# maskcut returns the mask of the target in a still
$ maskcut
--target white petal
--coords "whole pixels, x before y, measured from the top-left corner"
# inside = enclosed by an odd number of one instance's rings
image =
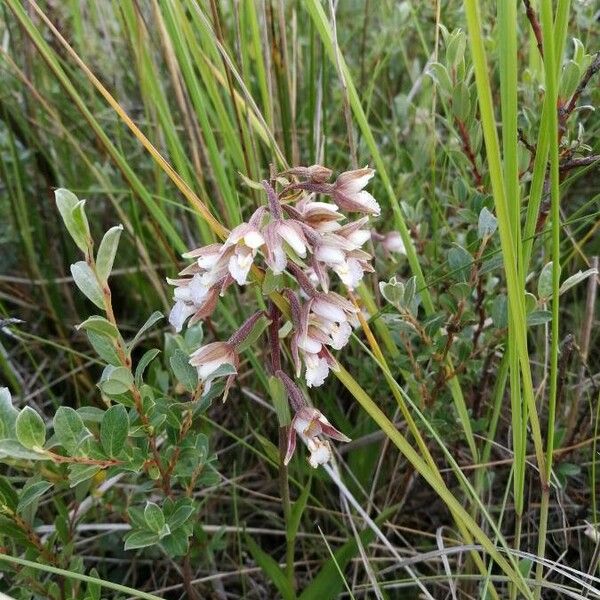
[[[306,372],[305,376],[308,387],[316,387],[323,384],[329,372],[329,367],[326,360],[315,355],[309,354],[305,355]]]
[[[371,234],[369,230],[359,229],[354,231],[347,236],[347,239],[357,246],[358,249],[371,238]]]
[[[318,341],[308,336],[299,335],[298,338],[298,347],[308,353],[312,354],[316,354],[322,349],[322,344]]]
[[[228,267],[230,273],[239,285],[247,285],[247,277],[253,262],[253,258],[251,253],[246,254],[236,253],[230,257]]]
[[[401,236],[399,232],[394,231],[388,233],[385,237],[382,243],[385,249],[389,251],[401,254],[406,255],[406,250]]]
[[[359,203],[364,207],[365,211],[371,213],[375,215],[379,215],[381,211],[380,207],[377,201],[369,192],[365,191],[361,191],[356,194],[352,196],[352,200]]]
[[[179,287],[175,288],[174,293],[174,298],[179,301],[179,300],[184,301],[191,302],[191,294],[189,285],[179,286]]]
[[[337,213],[339,209],[336,205],[327,202],[313,201],[308,201],[303,207],[303,212],[306,213],[318,210],[319,211],[327,212],[332,213]]]
[[[284,239],[293,250],[301,257],[306,257],[306,246],[303,240],[295,229],[284,222],[279,225],[277,230],[282,239]]]
[[[182,301],[177,301],[174,305],[169,314],[169,323],[175,328],[176,332],[180,332],[186,320],[196,311],[195,307]]]
[[[311,425],[312,419],[304,418],[300,417],[296,415],[293,420],[292,424],[294,428],[299,434],[304,435],[304,433],[309,427]]]
[[[318,246],[315,253],[315,257],[320,261],[330,265],[335,264],[342,263],[345,259],[345,252],[339,248],[338,248],[324,244]]]
[[[352,171],[350,172],[343,173],[340,177],[339,187],[347,194],[354,194],[363,189],[374,175],[374,170],[365,168],[363,176],[354,176]]]
[[[350,336],[352,332],[352,329],[349,323],[341,323],[340,325],[336,326],[332,329],[330,334],[332,339],[332,348],[338,350],[344,347],[348,342]]]
[[[284,272],[287,262],[287,257],[284,250],[282,246],[279,245],[272,249],[273,259],[271,267],[273,274],[278,275]]]
[[[361,281],[364,273],[363,268],[357,260],[351,258],[347,262],[340,265],[336,265],[333,267],[343,283],[350,289],[354,289]]]
[[[229,364],[226,360],[220,359],[210,361],[202,364],[197,367],[199,380],[205,380],[223,364]]]
[[[210,287],[205,284],[205,277],[201,275],[197,274],[191,280],[189,286],[190,293],[190,297],[193,302],[198,305],[202,304],[206,297],[210,288]]]
[[[320,298],[317,298],[312,305],[312,311],[316,314],[328,320],[338,322],[338,323],[345,322],[347,319],[346,313],[342,309],[335,305]]]
[[[215,252],[211,252],[198,257],[197,263],[203,270],[208,270],[215,266],[219,259],[220,253],[219,251]]]
[[[332,220],[323,220],[325,221],[320,221],[312,224],[313,229],[320,233],[330,233],[336,231],[342,227],[338,221]]]
[[[314,445],[309,456],[308,460],[311,467],[316,468],[321,465],[325,464],[331,460],[331,451],[327,442],[317,440]]]
[[[248,247],[253,249],[257,249],[263,245],[265,241],[262,235],[257,231],[251,231],[244,236],[244,242]]]

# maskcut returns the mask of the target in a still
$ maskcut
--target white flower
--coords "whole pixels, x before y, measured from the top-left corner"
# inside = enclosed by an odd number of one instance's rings
[[[310,453],[308,460],[311,467],[316,468],[329,462],[332,456],[330,446],[328,441],[311,438],[307,438],[306,441],[307,448],[309,449]]]
[[[263,231],[267,253],[267,262],[273,273],[277,275],[282,273],[285,269],[287,262],[287,258],[284,247],[284,241],[301,258],[306,257],[307,251],[307,242],[300,223],[294,219],[278,219],[266,225]]]
[[[391,231],[385,235],[381,243],[384,249],[389,252],[401,254],[406,256],[406,251],[404,243],[401,236],[399,232],[395,231]]]
[[[360,212],[366,214],[380,215],[380,206],[371,194],[363,189],[374,175],[374,170],[367,167],[366,168],[341,173],[332,187],[331,196],[336,205],[345,210],[352,212]]]
[[[227,263],[227,267],[230,274],[239,285],[243,285],[247,284],[247,278],[258,250],[265,243],[265,239],[258,229],[253,225],[249,223],[242,223],[233,229],[230,233],[224,245],[220,256],[214,268],[222,261]]]
[[[344,218],[336,205],[330,203],[304,199],[295,206],[300,218],[307,226],[320,233],[326,233],[334,231],[340,228],[339,221]]]
[[[320,293],[315,296],[310,307],[312,312],[327,320],[339,323],[348,321],[355,322],[355,316],[358,310],[353,304],[335,292],[329,292],[327,293]]]
[[[333,267],[334,270],[344,285],[348,287],[351,290],[355,289],[363,278],[364,273],[364,269],[360,261],[354,258],[348,258],[347,260]]]
[[[312,407],[304,406],[297,411],[289,428],[287,449],[284,464],[288,464],[292,457],[296,447],[296,439],[298,435],[310,451],[309,464],[314,468],[326,463],[331,459],[331,450],[328,442],[319,436],[323,435],[339,441],[346,442],[352,441],[334,427],[320,411]]]
[[[237,354],[233,345],[226,342],[213,342],[201,347],[190,355],[189,364],[197,368],[199,380],[204,384],[204,394],[210,390],[213,380],[219,376],[219,369],[227,364],[232,368],[234,372],[227,375],[227,380],[225,390],[224,401],[231,385],[238,367],[239,361]]]

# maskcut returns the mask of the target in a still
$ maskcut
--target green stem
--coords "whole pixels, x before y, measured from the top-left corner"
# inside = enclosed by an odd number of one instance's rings
[[[286,528],[286,560],[285,573],[292,589],[295,589],[294,562],[295,537],[290,536],[291,505],[289,489],[288,472],[287,466],[284,463],[284,459],[287,449],[287,434],[288,427],[279,427],[279,452],[280,456],[279,465],[279,480],[281,497]]]
[[[4,554],[0,554],[0,560],[30,568],[81,581],[94,584],[120,592],[125,595],[148,600],[164,600],[155,595],[139,591],[135,589],[108,581],[82,574],[20,558],[9,556]]]
[[[553,10],[551,0],[541,0],[541,20],[543,39],[546,95],[550,108],[546,120],[541,125],[546,128],[549,141],[551,193],[552,247],[552,309],[550,363],[550,386],[548,402],[548,425],[546,437],[546,484],[542,490],[538,544],[537,554],[540,560],[545,554],[550,495],[549,481],[551,476],[554,442],[554,425],[556,409],[558,377],[559,309],[560,266],[560,211],[558,117],[556,108],[558,96],[553,27]],[[536,567],[536,597],[540,598],[543,573],[543,563],[539,561]]]
[[[500,553],[494,544],[455,496],[451,492],[439,476],[434,473],[427,464],[417,453],[412,446],[371,398],[345,369],[339,363],[335,372],[337,377],[380,428],[441,498],[451,511],[456,514],[478,543],[480,543],[490,556],[518,588],[525,598],[532,598],[532,594],[520,574]]]
[[[478,0],[464,0],[471,51],[473,60],[480,112],[489,168],[489,172],[498,220],[498,228],[501,242],[508,292],[509,315],[515,324],[515,340],[521,372],[523,393],[529,414],[536,457],[540,472],[542,487],[546,485],[546,472],[544,450],[539,420],[536,408],[527,342],[527,328],[523,290],[518,270],[518,261],[512,228],[511,213],[507,199],[497,131],[484,42],[481,30],[481,21]]]

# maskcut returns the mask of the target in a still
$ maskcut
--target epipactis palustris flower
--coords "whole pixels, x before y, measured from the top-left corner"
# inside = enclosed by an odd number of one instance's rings
[[[201,347],[190,355],[189,363],[197,369],[199,379],[204,385],[204,394],[209,391],[214,380],[219,377],[219,368],[228,364],[235,371],[226,375],[227,379],[225,387],[224,400],[233,382],[239,366],[239,358],[235,348],[234,344],[227,342],[213,342]]]
[[[168,283],[175,286],[174,295],[175,303],[169,315],[169,323],[179,332],[188,318],[190,318],[190,325],[211,315],[216,307],[219,294],[223,292],[232,280],[228,275],[227,265],[219,263],[223,248],[223,244],[212,244],[183,254],[185,258],[194,258],[196,261],[179,273],[180,278],[176,279],[167,278]]]
[[[387,251],[392,253],[396,253],[406,255],[406,249],[400,233],[396,231],[391,231],[384,235],[381,241],[383,248]]]
[[[352,440],[335,428],[320,411],[312,407],[304,406],[296,412],[288,432],[287,449],[284,464],[286,465],[290,462],[296,447],[296,439],[298,435],[310,452],[308,462],[314,468],[326,463],[331,459],[331,449],[328,442],[320,436],[326,436],[337,441],[348,442]]]
[[[265,239],[259,230],[251,223],[242,223],[233,229],[225,242],[220,256],[218,262],[226,263],[230,274],[239,285],[246,285],[248,276],[254,260],[259,248],[265,244]]]
[[[345,172],[339,175],[332,187],[331,193],[331,197],[335,204],[345,211],[352,212],[360,212],[366,214],[379,215],[381,211],[379,204],[371,194],[363,189],[374,175],[375,171],[367,167],[364,168]]]
[[[287,255],[285,251],[284,242],[301,258],[306,257],[308,244],[301,225],[296,219],[276,219],[264,226],[263,233],[266,243],[267,256],[266,257],[267,263],[275,275],[281,274],[285,269],[287,262]]]

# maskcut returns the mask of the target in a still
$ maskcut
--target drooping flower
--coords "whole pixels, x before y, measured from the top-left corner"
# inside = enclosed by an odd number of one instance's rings
[[[174,327],[177,332],[181,331],[186,321],[191,317],[189,324],[191,325],[211,315],[216,307],[219,294],[219,287],[215,286],[207,290],[198,303],[192,298],[198,298],[198,295],[192,293],[193,278],[191,279],[168,280],[172,285],[176,285],[175,295],[176,301],[171,310],[169,316],[169,323]]]
[[[318,293],[313,299],[310,307],[312,312],[321,317],[327,320],[339,323],[348,322],[353,325],[358,325],[356,317],[358,310],[351,302],[334,292]]]
[[[366,214],[380,215],[380,206],[374,197],[368,192],[363,189],[374,175],[375,171],[367,167],[361,169],[349,171],[340,174],[331,189],[331,196],[334,203],[342,209],[351,212],[358,212]]]
[[[204,393],[207,393],[210,389],[214,380],[221,376],[226,376],[227,378],[225,387],[224,400],[226,399],[228,391],[232,384],[239,365],[239,358],[233,344],[226,342],[213,342],[201,347],[190,355],[189,364],[197,368],[199,380],[204,384]],[[224,366],[230,366],[234,371],[232,374],[229,369],[225,375],[221,374]]]
[[[223,246],[222,251],[217,263],[227,261],[227,265],[229,272],[235,281],[240,285],[246,285],[248,275],[258,250],[266,241],[256,226],[249,223],[242,223],[232,230]]]
[[[282,273],[285,269],[287,262],[287,255],[284,246],[284,242],[301,258],[306,257],[308,244],[300,223],[294,219],[276,219],[264,226],[263,233],[266,244],[266,260],[273,273],[277,275]]]
[[[356,314],[358,310],[354,305],[335,293],[315,293],[301,307],[297,296],[287,289],[286,295],[292,310],[292,320],[294,328],[290,345],[297,376],[301,374],[303,365],[305,378],[308,387],[317,387],[323,384],[331,368],[335,368],[336,362],[328,348],[338,350],[344,347],[348,341],[352,331],[352,326],[357,324]]]
[[[328,462],[331,458],[331,449],[327,440],[321,439],[323,435],[335,440],[345,442],[352,440],[335,428],[320,411],[313,407],[305,406],[296,411],[289,429],[286,455],[284,461],[286,465],[290,462],[296,447],[296,439],[298,435],[309,450],[310,454],[308,461],[311,466],[315,468]]]
[[[340,227],[333,233],[326,233],[316,242],[312,266],[316,273],[322,278],[327,270],[321,267],[319,263],[333,270],[344,284],[350,289],[354,289],[361,281],[365,272],[373,271],[370,263],[371,255],[360,249],[371,236],[370,230],[363,228],[367,221],[366,217]],[[327,290],[325,283],[321,281],[323,289]]]
[[[381,243],[384,249],[388,252],[401,254],[406,256],[406,249],[403,240],[398,231],[391,231],[383,236]]]
[[[306,197],[298,202],[294,208],[298,218],[307,226],[320,233],[325,233],[335,231],[341,227],[339,221],[345,218],[343,214],[339,212],[338,206],[330,203],[318,201]]]
[[[195,262],[187,267],[179,273],[180,278],[176,279],[167,278],[167,282],[175,287],[174,294],[175,303],[169,315],[169,321],[178,333],[190,317],[190,324],[210,316],[215,309],[219,293],[222,293],[230,282],[226,266],[219,263],[223,246],[219,244],[213,244],[192,251],[184,255],[185,258],[196,258]]]

